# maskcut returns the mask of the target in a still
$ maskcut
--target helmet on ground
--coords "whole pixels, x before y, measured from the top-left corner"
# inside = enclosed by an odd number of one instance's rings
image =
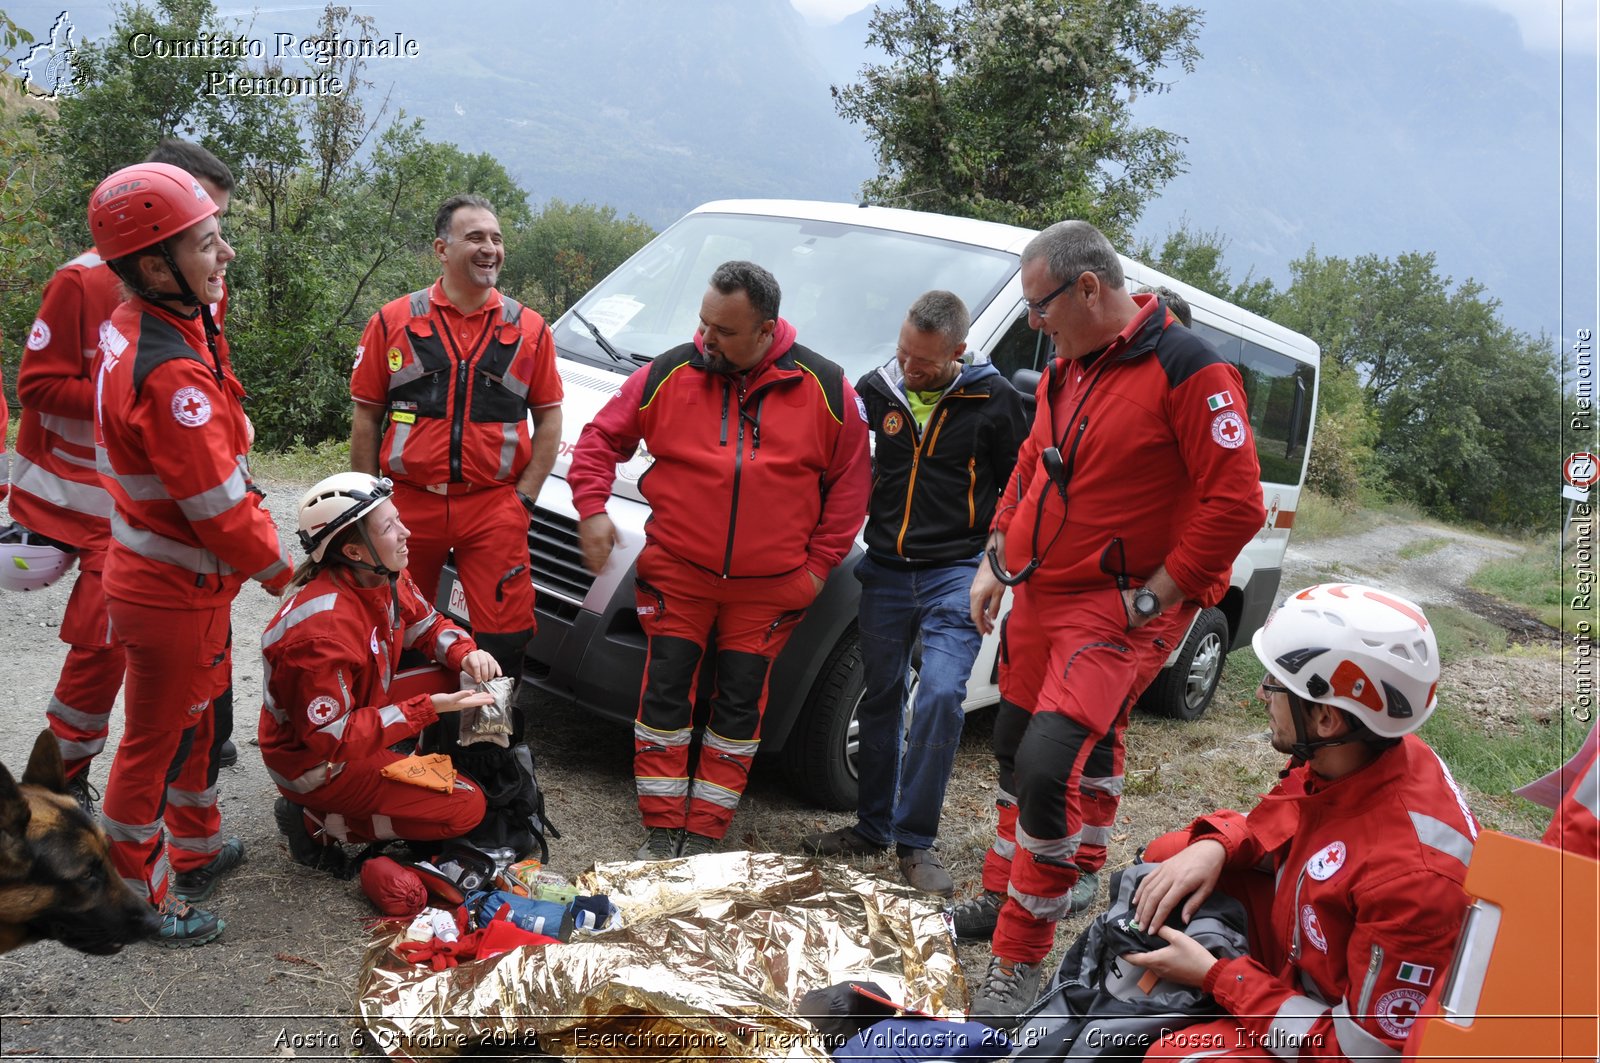
[[[95,188],[88,205],[88,222],[95,249],[103,260],[112,261],[154,246],[219,212],[217,205],[201,185],[186,170],[164,163],[141,163],[113,172]]]
[[[32,591],[44,589],[59,580],[74,563],[75,553],[16,524],[0,527],[0,589],[15,591]]]
[[[343,472],[327,477],[311,488],[302,498],[298,512],[298,535],[301,545],[313,562],[320,562],[328,545],[338,532],[356,523],[392,494],[393,486],[390,480],[359,472]]]
[[[1320,584],[1291,595],[1252,640],[1253,649],[1269,673],[1292,692],[1305,700],[1330,705],[1350,712],[1373,733],[1384,738],[1397,738],[1417,731],[1435,709],[1437,683],[1440,672],[1436,635],[1419,606],[1403,597],[1370,587],[1352,584]]]

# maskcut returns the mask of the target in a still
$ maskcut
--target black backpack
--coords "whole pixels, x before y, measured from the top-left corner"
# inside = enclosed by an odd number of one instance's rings
[[[1198,989],[1161,980],[1145,991],[1112,992],[1131,981],[1121,954],[1152,948],[1149,938],[1133,925],[1132,897],[1139,882],[1158,865],[1138,864],[1118,872],[1111,880],[1112,905],[1087,928],[1068,951],[1040,1000],[1027,1012],[1011,1040],[1019,1047],[1012,1058],[1064,1060],[1115,1057],[1140,1058],[1162,1033],[1217,1017],[1221,1012],[1212,998]],[[1247,953],[1247,918],[1243,906],[1234,898],[1215,891],[1201,906],[1187,926],[1182,925],[1176,910],[1169,920],[1221,958],[1231,958]]]
[[[480,786],[486,801],[485,817],[463,840],[484,851],[511,849],[519,860],[534,856],[547,865],[549,858],[548,838],[560,839],[561,834],[546,817],[544,797],[537,782],[532,751],[522,739],[524,727],[521,713],[513,713],[513,734],[509,748],[487,741],[464,746],[459,743],[458,722],[453,713],[428,726],[419,737],[418,752],[440,752],[450,756],[454,768]]]

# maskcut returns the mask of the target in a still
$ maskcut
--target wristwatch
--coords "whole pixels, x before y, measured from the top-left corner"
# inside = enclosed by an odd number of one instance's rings
[[[1142,586],[1134,592],[1132,603],[1133,612],[1139,617],[1146,620],[1156,617],[1161,611],[1161,604],[1158,596],[1147,587]]]

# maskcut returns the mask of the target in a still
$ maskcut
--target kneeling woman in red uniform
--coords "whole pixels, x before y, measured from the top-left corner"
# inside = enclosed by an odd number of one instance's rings
[[[312,488],[299,504],[299,536],[308,556],[261,641],[265,667],[265,699],[259,725],[259,743],[267,769],[283,795],[276,804],[276,818],[296,861],[340,873],[345,863],[336,842],[427,841],[463,836],[479,824],[486,808],[482,791],[459,775],[451,792],[437,792],[384,776],[383,768],[403,758],[388,747],[417,734],[442,714],[488,704],[492,696],[471,691],[403,695],[393,684],[396,662],[403,649],[417,648],[452,673],[460,671],[479,683],[500,675],[499,665],[467,633],[431,608],[405,571],[408,533],[390,499],[390,481],[351,471],[328,477]]]

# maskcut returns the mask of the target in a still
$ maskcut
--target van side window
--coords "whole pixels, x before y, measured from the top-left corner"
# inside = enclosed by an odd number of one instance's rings
[[[1044,360],[1044,343],[1042,334],[1035,331],[1028,326],[1026,310],[1016,318],[996,345],[991,355],[991,362],[1009,382],[1018,369],[1041,370]]]
[[[1242,356],[1237,364],[1247,390],[1250,418],[1257,447],[1263,481],[1296,485],[1300,484],[1312,414],[1316,369],[1247,340],[1242,342]]]
[[[1299,485],[1312,417],[1311,404],[1315,381],[1315,368],[1197,320],[1194,330],[1214,345],[1221,355],[1237,367],[1245,383],[1247,406],[1256,443],[1262,481]]]

